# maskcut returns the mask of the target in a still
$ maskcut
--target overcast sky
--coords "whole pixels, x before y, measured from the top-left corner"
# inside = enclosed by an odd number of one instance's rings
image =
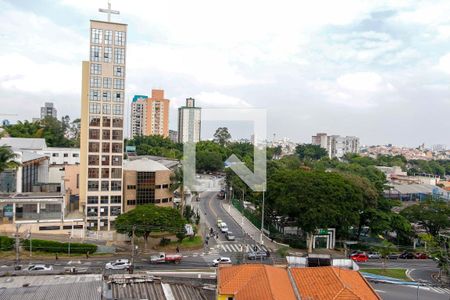
[[[362,144],[392,144],[414,146],[422,143],[450,145],[450,99],[449,95],[450,63],[450,1],[385,1],[263,1],[259,0],[197,1],[112,0],[112,8],[121,11],[120,16],[113,16],[113,21],[128,23],[127,84],[126,90],[128,101],[136,94],[149,95],[151,88],[163,88],[171,102],[171,128],[177,128],[176,107],[181,105],[186,97],[195,97],[200,107],[252,107],[268,109],[268,136],[287,137],[295,141],[309,142],[315,132],[359,136]],[[46,101],[54,101],[60,115],[67,114],[76,119],[80,114],[81,61],[88,59],[89,19],[105,20],[106,16],[98,12],[98,7],[107,7],[107,0],[86,0],[0,0],[0,113],[18,114],[18,119],[29,119],[39,116],[39,107]],[[232,135],[248,134],[248,130],[235,130]]]

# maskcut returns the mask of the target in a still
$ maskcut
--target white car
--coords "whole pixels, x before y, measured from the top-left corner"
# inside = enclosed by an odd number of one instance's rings
[[[112,270],[120,270],[129,269],[131,265],[128,259],[119,259],[113,262],[109,262],[105,265],[105,269]]]
[[[230,258],[228,257],[220,257],[214,260],[213,261],[213,266],[215,266],[215,267],[219,265],[220,264],[230,264],[232,263]]]
[[[228,232],[228,228],[226,223],[224,222],[222,222],[219,227],[220,227],[221,232],[224,233]]]
[[[51,271],[53,270],[53,266],[52,265],[42,264],[37,264],[35,265],[30,265],[27,269],[27,271]]]

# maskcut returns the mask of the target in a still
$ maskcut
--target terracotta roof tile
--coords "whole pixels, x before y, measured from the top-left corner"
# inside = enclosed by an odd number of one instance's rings
[[[317,267],[313,268],[294,268],[290,269],[291,273],[301,297],[314,299],[329,300],[358,300],[362,299],[367,300],[376,300],[381,299],[363,277],[360,273],[355,271],[333,267]]]

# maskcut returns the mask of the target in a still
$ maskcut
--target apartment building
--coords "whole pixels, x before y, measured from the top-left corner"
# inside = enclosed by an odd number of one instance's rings
[[[312,144],[317,145],[327,150],[329,158],[342,158],[345,154],[350,153],[359,153],[359,147],[360,145],[358,137],[350,136],[345,136],[345,137],[337,135],[330,135],[330,136],[325,133],[318,133],[314,136],[312,136]]]
[[[179,108],[178,111],[178,140],[180,143],[191,142],[195,143],[200,141],[201,135],[201,108],[195,106],[195,99],[191,98],[186,98],[186,105]]]

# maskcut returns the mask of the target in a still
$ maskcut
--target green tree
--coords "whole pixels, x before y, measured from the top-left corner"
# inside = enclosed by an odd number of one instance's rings
[[[319,145],[308,144],[304,144],[302,145],[297,145],[295,151],[301,160],[319,160],[324,157],[327,157],[328,153],[327,153],[326,149],[321,148]]]
[[[440,200],[427,199],[427,200],[414,205],[408,207],[401,211],[401,215],[403,216],[411,222],[416,223],[424,227],[427,232],[435,237],[437,236],[442,229],[446,229],[450,227],[450,208],[447,202]]]
[[[214,134],[214,141],[222,146],[225,146],[231,139],[231,135],[229,132],[227,127],[219,127]]]
[[[170,190],[173,192],[178,191],[180,195],[180,205],[181,215],[184,215],[185,197],[185,192],[184,187],[185,189],[184,182],[184,178],[183,171],[182,167],[179,167],[175,169],[170,178],[171,180]]]
[[[17,156],[11,149],[9,146],[3,145],[4,146],[0,146],[0,173],[7,169],[10,169],[17,168],[20,164],[14,160]]]
[[[185,220],[176,209],[165,207],[156,206],[152,204],[145,205],[138,205],[136,208],[117,217],[115,225],[117,232],[132,236],[133,227],[135,231],[135,236],[139,237],[143,237],[146,243],[150,234],[153,232],[159,232],[178,233],[184,230]]]
[[[378,248],[378,250],[383,259],[383,269],[385,269],[387,259],[389,254],[390,254],[397,250],[396,246],[390,242],[386,240],[383,240],[381,247]]]

